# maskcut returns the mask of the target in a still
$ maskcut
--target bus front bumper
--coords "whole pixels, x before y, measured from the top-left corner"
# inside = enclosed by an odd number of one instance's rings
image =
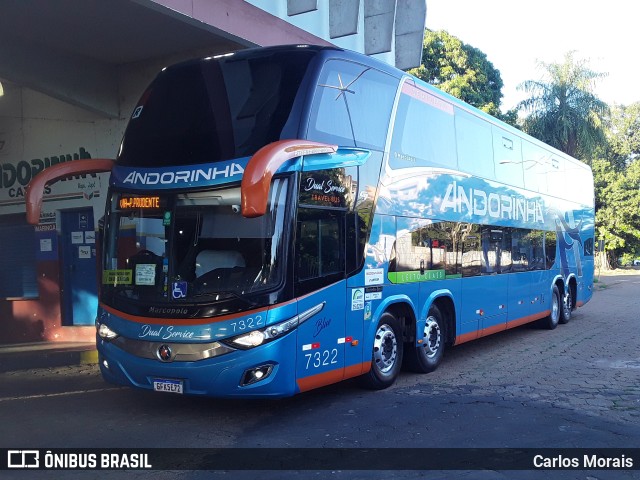
[[[296,337],[294,332],[272,342],[247,350],[235,350],[210,358],[205,358],[195,361],[162,361],[160,352],[156,359],[134,354],[120,347],[114,342],[97,337],[97,347],[99,355],[99,364],[103,378],[111,383],[150,390],[216,397],[234,397],[238,398],[261,397],[286,397],[297,393],[295,378],[295,357],[290,354],[296,351]],[[182,346],[186,344],[167,344],[157,348]]]

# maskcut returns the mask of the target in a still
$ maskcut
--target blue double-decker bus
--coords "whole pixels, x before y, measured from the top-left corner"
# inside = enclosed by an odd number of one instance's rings
[[[110,187],[101,236],[99,307],[96,320],[100,370],[107,381],[156,391],[228,397],[284,397],[356,376],[374,389],[389,387],[403,368],[429,373],[440,365],[445,348],[534,321],[549,330],[569,321],[573,310],[591,299],[593,282],[594,206],[592,174],[589,167],[401,71],[363,55],[330,47],[284,46],[248,50],[190,61],[163,69],[143,94],[131,117],[116,159],[72,161],[43,171],[28,190],[28,214],[35,222],[44,184],[66,175],[110,170]]]

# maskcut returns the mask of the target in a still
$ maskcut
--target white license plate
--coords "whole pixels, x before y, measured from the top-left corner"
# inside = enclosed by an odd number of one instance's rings
[[[181,380],[163,379],[154,379],[154,390],[160,392],[165,392],[183,394],[183,383]]]

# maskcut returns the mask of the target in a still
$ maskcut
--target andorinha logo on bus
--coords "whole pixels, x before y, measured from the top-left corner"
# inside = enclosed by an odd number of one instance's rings
[[[530,200],[520,195],[506,195],[493,192],[488,193],[483,190],[470,187],[466,188],[453,181],[448,186],[440,207],[441,212],[452,210],[456,213],[462,213],[467,212],[477,216],[487,216],[498,219],[521,220],[521,221],[544,224],[543,203],[539,200]]]
[[[217,181],[230,179],[237,176],[241,176],[244,172],[244,166],[236,162],[232,162],[213,167],[196,167],[188,169],[182,169],[178,170],[172,169],[148,171],[140,170],[129,170],[123,171],[124,176],[120,181],[118,169],[114,169],[116,180],[123,184],[132,185],[148,185],[174,187],[181,184],[186,186],[197,184],[205,184]]]

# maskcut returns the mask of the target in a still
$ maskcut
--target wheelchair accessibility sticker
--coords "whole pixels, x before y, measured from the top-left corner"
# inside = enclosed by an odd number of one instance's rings
[[[173,299],[186,298],[187,294],[187,285],[188,285],[186,281],[180,281],[178,282],[174,282],[172,285],[172,295]]]

